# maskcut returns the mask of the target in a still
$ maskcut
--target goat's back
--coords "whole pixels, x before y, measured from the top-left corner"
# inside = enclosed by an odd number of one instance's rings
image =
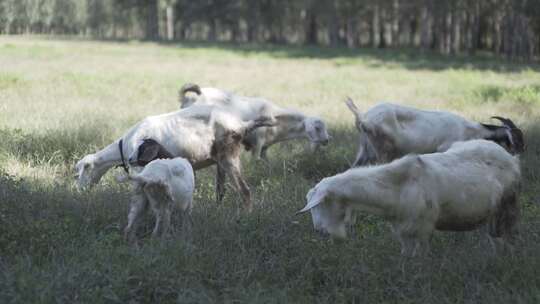
[[[393,144],[397,150],[401,151],[403,155],[410,153],[431,153],[437,151],[438,148],[446,144],[465,139],[475,138],[475,134],[481,127],[479,123],[469,121],[462,117],[449,112],[421,110],[411,107],[389,103],[382,103],[375,106],[365,113],[363,117],[363,124],[369,132],[371,130],[374,136],[378,135],[383,136]]]
[[[280,108],[268,100],[258,97],[251,97],[238,95],[216,88],[207,87],[201,89],[201,95],[193,97],[186,97],[185,102],[183,102],[183,107],[189,107],[193,105],[211,105],[223,107],[230,111],[234,111],[244,120],[252,120],[262,116],[269,116],[273,110],[279,109]]]
[[[438,208],[438,219],[436,223],[437,229],[446,230],[469,230],[491,218],[501,206],[505,196],[516,191],[520,181],[520,171],[518,159],[509,154],[500,146],[484,139],[455,143],[447,152],[419,156],[419,166],[413,169],[410,176],[414,180],[405,187],[419,187],[427,208]]]
[[[138,174],[139,180],[144,181],[145,186],[157,186],[157,188],[164,187],[167,191],[172,201],[177,203],[184,202],[191,202],[194,189],[194,178],[193,169],[190,163],[185,159],[179,157],[172,159],[158,159],[151,162]]]

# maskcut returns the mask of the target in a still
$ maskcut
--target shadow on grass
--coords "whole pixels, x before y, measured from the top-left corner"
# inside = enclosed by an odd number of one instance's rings
[[[529,63],[513,62],[500,58],[488,52],[480,52],[476,55],[470,55],[464,54],[447,56],[431,51],[424,51],[413,48],[387,49],[359,48],[354,49],[343,47],[333,47],[315,46],[263,44],[223,42],[181,41],[158,41],[157,44],[174,48],[183,48],[196,50],[201,49],[214,49],[235,52],[247,56],[261,54],[265,54],[273,58],[314,59],[342,59],[375,61],[372,66],[396,65],[412,70],[427,70],[440,71],[450,69],[458,69],[490,71],[502,73],[517,72],[528,70],[540,71],[540,64],[536,62]],[[88,39],[78,37],[62,36],[45,37],[43,38],[71,41],[87,41]],[[89,39],[92,41],[105,42],[128,43],[134,41],[129,39]],[[346,61],[336,64],[345,66]]]
[[[516,245],[515,255],[490,256],[485,250],[489,247],[479,232],[469,232],[460,237],[447,233],[436,234],[432,241],[432,256],[407,260],[399,256],[399,247],[380,218],[362,217],[357,226],[356,237],[342,242],[334,242],[313,233],[310,215],[294,216],[299,204],[303,203],[308,184],[346,169],[356,150],[357,133],[352,127],[332,129],[333,143],[315,154],[304,153],[302,145],[289,143],[271,148],[269,168],[274,172],[268,174],[249,162],[245,168],[252,181],[266,181],[252,188],[269,199],[265,205],[258,205],[252,214],[235,218],[235,201],[230,199],[219,207],[208,197],[197,198],[194,205],[192,237],[187,242],[176,237],[162,242],[145,239],[141,249],[135,250],[127,246],[122,238],[121,230],[126,222],[128,194],[126,189],[100,187],[84,193],[74,192],[64,186],[43,187],[0,174],[0,303],[69,302],[94,302],[98,299],[114,302],[279,302],[311,303],[318,302],[414,302],[443,303],[510,303],[517,298],[524,303],[535,303],[538,297],[540,259],[537,254],[540,247],[537,219],[540,209],[529,209],[524,221],[521,242]],[[524,188],[525,193],[540,182],[535,169],[539,167],[540,124],[525,128],[527,151],[522,157],[525,179],[529,179]],[[43,156],[50,151],[7,132],[15,146],[34,150],[29,155]],[[87,138],[96,134],[74,135],[64,142],[40,138],[58,145],[60,149],[73,149],[73,142],[79,138],[89,140],[91,144],[102,144]],[[212,192],[212,177],[208,174],[196,186]],[[89,148],[87,143],[81,151]]]
[[[410,70],[430,70],[439,71],[449,69],[460,69],[489,71],[505,73],[512,72],[520,72],[526,70],[540,71],[540,65],[536,63],[529,64],[516,62],[510,62],[487,53],[470,56],[465,55],[447,56],[441,55],[431,51],[423,52],[417,49],[408,48],[396,49],[384,49],[362,48],[352,49],[341,47],[336,48],[309,46],[288,46],[265,44],[253,44],[216,43],[200,42],[164,43],[160,43],[172,47],[196,49],[210,48],[238,52],[244,55],[250,55],[264,53],[274,58],[319,59],[358,59],[379,61],[371,65],[381,65],[396,64]]]

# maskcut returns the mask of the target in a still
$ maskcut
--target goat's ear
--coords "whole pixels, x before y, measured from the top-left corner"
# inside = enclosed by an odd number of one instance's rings
[[[517,129],[512,129],[511,132],[513,139],[514,147],[513,147],[515,152],[517,153],[521,153],[525,151],[525,143],[523,133],[520,129],[516,128]]]
[[[315,207],[322,202],[326,196],[326,191],[321,190],[320,188],[317,192],[317,188],[312,188],[308,193],[306,197],[308,201],[308,202],[304,208],[295,214],[299,214],[307,211]]]
[[[192,92],[198,95],[201,95],[202,93],[200,87],[196,84],[191,83],[187,83],[183,85],[179,92],[180,97],[182,97],[189,92]]]
[[[137,161],[139,165],[145,165],[157,158],[159,151],[162,147],[157,143],[144,143],[146,144],[140,146],[139,149],[138,159]]]

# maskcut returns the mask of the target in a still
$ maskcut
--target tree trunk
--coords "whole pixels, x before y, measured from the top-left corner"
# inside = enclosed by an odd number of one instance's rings
[[[400,19],[399,8],[399,0],[393,0],[392,7],[392,13],[391,34],[391,44],[394,46],[399,46],[400,44],[400,37],[399,17]]]
[[[389,26],[387,20],[387,12],[385,8],[383,7],[384,8],[379,8],[379,19],[380,23],[379,27],[380,31],[379,33],[380,37],[380,41],[379,48],[386,48],[387,46],[391,46],[392,43],[391,38],[391,33],[389,33]]]
[[[175,23],[174,12],[174,8],[171,4],[166,7],[166,18],[167,36],[167,40],[171,41],[175,38],[174,32],[175,26],[174,28]]]
[[[371,41],[371,46],[375,48],[379,47],[380,43],[380,22],[379,7],[377,3],[375,3],[373,7],[371,25],[371,33],[370,37]]]
[[[469,54],[474,54],[476,51],[479,45],[480,37],[480,4],[479,2],[475,2],[474,4],[473,2],[473,9],[471,14],[470,15],[471,18],[470,23],[470,39],[468,48]]]
[[[452,33],[451,38],[452,42],[451,47],[451,53],[453,54],[457,54],[460,52],[461,44],[461,22],[462,24],[461,16],[460,12],[456,10],[453,11],[452,26]]]
[[[209,27],[208,40],[212,42],[215,42],[217,39],[217,30],[218,24],[217,26],[217,21],[215,18],[211,18],[208,22],[209,22]]]
[[[351,48],[355,48],[359,45],[358,36],[358,25],[357,20],[353,17],[352,17],[348,19],[346,27],[346,39],[347,47]]]
[[[159,39],[159,35],[158,14],[158,5],[157,0],[147,0],[146,11],[146,24],[145,39],[150,40],[154,40],[154,41]]]
[[[250,0],[247,5],[249,6],[247,11],[248,15],[246,19],[247,27],[247,42],[258,42],[259,20],[259,11],[260,9],[259,0]]]
[[[314,14],[313,10],[308,10],[306,14],[307,14],[307,21],[308,23],[306,29],[306,36],[305,40],[306,44],[313,45],[319,44],[318,43],[318,27],[316,15]]]
[[[430,49],[433,42],[432,35],[432,28],[433,24],[431,14],[432,16],[432,4],[431,0],[426,0],[421,10],[420,25],[420,36],[421,34],[420,41],[421,47],[424,51]]]
[[[328,39],[330,46],[337,46],[339,43],[339,25],[338,27],[339,22],[336,8],[335,3],[334,1],[330,1],[329,5],[330,13],[330,18],[328,28]]]

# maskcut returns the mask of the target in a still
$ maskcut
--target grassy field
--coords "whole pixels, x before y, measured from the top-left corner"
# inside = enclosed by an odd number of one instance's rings
[[[505,63],[488,57],[450,58],[419,54],[413,51],[380,51],[207,44],[160,44],[129,42],[100,42],[0,37],[0,303],[209,303],[213,302],[285,303],[540,303],[540,66]],[[525,130],[527,150],[521,158],[523,171],[522,220],[515,253],[493,256],[481,231],[466,233],[437,233],[432,240],[432,254],[423,258],[403,259],[387,225],[377,217],[362,215],[351,239],[337,243],[313,233],[310,215],[294,216],[304,204],[306,191],[321,178],[345,170],[353,160],[357,138],[352,116],[342,101],[350,95],[364,111],[382,99],[429,109],[446,109],[485,123],[494,114],[510,117]],[[205,170],[197,175],[193,234],[185,239],[180,232],[162,243],[146,237],[140,250],[134,250],[124,243],[121,232],[126,222],[129,188],[114,181],[115,172],[108,173],[99,185],[86,193],[74,190],[73,165],[78,159],[109,144],[143,116],[177,110],[177,90],[186,82],[223,88],[247,95],[264,96],[284,106],[290,106],[326,119],[333,137],[332,143],[317,155],[308,153],[301,142],[278,145],[269,150],[270,163],[258,163],[244,156],[244,169],[256,200],[254,214],[235,219],[238,196],[230,189],[222,206],[213,201],[213,170]],[[152,218],[148,215],[145,230],[150,231]]]

